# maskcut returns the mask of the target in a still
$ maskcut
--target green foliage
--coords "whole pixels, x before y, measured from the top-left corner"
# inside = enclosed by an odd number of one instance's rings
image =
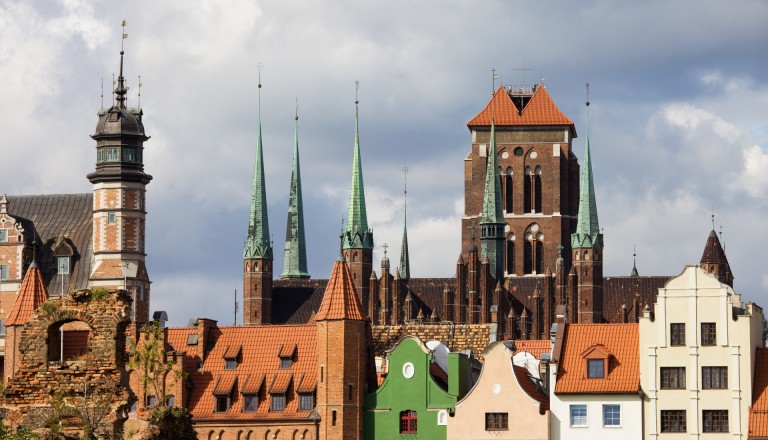
[[[168,395],[167,390],[173,384],[167,383],[168,376],[172,376],[179,380],[185,378],[187,374],[181,370],[175,368],[175,362],[168,358],[165,348],[164,331],[156,320],[142,326],[141,336],[138,341],[130,340],[131,359],[127,364],[129,368],[137,371],[144,397],[150,395],[155,396],[155,407],[160,408],[168,407],[167,399]]]
[[[109,291],[107,289],[101,288],[93,288],[95,289],[91,289],[91,295],[93,299],[97,301],[103,299],[109,295]]]
[[[51,300],[47,300],[41,307],[41,308],[46,314],[50,315],[54,313],[59,310],[61,304],[57,301]]]
[[[23,428],[18,429],[16,433],[13,433],[10,427],[0,422],[0,440],[36,440],[41,439],[39,435],[30,431],[29,429]]]

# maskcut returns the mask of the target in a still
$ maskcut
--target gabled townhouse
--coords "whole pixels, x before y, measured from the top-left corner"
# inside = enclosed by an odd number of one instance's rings
[[[524,367],[513,364],[514,343],[495,342],[488,347],[483,354],[484,361],[482,370],[478,381],[466,396],[456,404],[454,416],[448,418],[448,439],[514,439],[545,440],[549,439],[549,399],[540,381]]]
[[[464,396],[469,388],[471,375],[469,356],[459,353],[447,353],[447,371],[440,367],[434,358],[433,353],[417,336],[403,336],[387,354],[386,361],[386,377],[379,388],[365,397],[364,430],[364,439],[374,440],[399,439],[403,438],[437,440],[446,438],[449,415],[454,412],[454,407],[458,399]]]
[[[642,439],[642,399],[640,393],[638,346],[638,324],[566,324],[561,318],[557,324],[555,340],[549,371],[551,420],[551,438],[555,440],[562,439]]]
[[[694,437],[723,437],[727,433],[729,438],[747,439],[749,408],[752,402],[754,355],[757,347],[762,346],[763,316],[761,307],[751,303],[744,304],[731,287],[716,278],[718,271],[707,268],[715,275],[705,272],[700,266],[687,266],[680,275],[672,279],[659,291],[653,312],[647,306],[640,320],[640,352],[641,384],[644,394],[644,416],[646,437],[650,439],[679,438],[679,433],[686,433]]]

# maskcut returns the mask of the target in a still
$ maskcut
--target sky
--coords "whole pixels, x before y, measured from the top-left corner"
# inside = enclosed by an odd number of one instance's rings
[[[735,278],[735,290],[746,301],[768,304],[764,249],[768,248],[768,172],[768,56],[768,2],[744,0],[735,4],[714,0],[586,1],[276,1],[226,0],[174,1],[0,0],[0,129],[2,133],[0,191],[9,195],[90,192],[87,176],[95,167],[95,142],[91,139],[100,106],[111,106],[111,78],[118,68],[122,19],[126,19],[125,72],[130,88],[128,106],[137,106],[139,75],[145,127],[151,138],[145,145],[145,171],[154,177],[147,189],[147,263],[152,285],[152,310],[167,310],[172,325],[185,325],[192,316],[204,316],[232,325],[235,295],[242,293],[242,253],[247,227],[258,118],[258,77],[261,73],[261,106],[270,230],[274,238],[275,274],[281,273],[297,101],[299,140],[309,271],[313,278],[327,278],[338,251],[338,233],[347,207],[355,124],[355,81],[359,81],[359,124],[368,218],[375,240],[374,262],[381,260],[385,242],[394,261],[399,257],[403,220],[403,167],[408,167],[408,230],[412,277],[452,277],[460,250],[460,220],[463,210],[463,162],[472,142],[466,124],[490,100],[492,68],[504,84],[543,83],[559,108],[576,123],[575,153],[583,155],[585,83],[590,82],[590,137],[600,224],[605,233],[605,275],[629,275],[635,246],[640,275],[677,275],[686,264],[698,264],[712,224],[720,231]]]

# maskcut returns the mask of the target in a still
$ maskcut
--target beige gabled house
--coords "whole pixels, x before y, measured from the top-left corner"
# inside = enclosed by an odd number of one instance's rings
[[[513,364],[513,351],[504,342],[494,342],[485,351],[483,369],[477,382],[464,399],[456,403],[454,416],[448,418],[447,439],[516,439],[545,440],[549,439],[549,399],[539,380],[531,375],[527,368]]]
[[[640,358],[641,386],[644,396],[645,439],[683,438],[679,434],[684,433],[691,437],[747,439],[749,408],[752,402],[754,357],[756,348],[762,346],[763,313],[760,307],[752,303],[742,303],[741,298],[729,285],[719,281],[717,271],[705,272],[701,266],[687,266],[680,275],[672,279],[659,291],[653,314],[647,306],[640,320]]]

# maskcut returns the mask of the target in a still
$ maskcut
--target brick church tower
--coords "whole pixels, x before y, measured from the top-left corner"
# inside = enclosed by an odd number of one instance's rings
[[[502,258],[495,262],[489,257],[491,264],[500,264],[502,275],[506,277],[544,275],[547,270],[554,272],[558,255],[558,246],[564,246],[565,266],[570,267],[570,236],[575,226],[578,201],[578,162],[572,151],[572,139],[577,136],[573,122],[558,109],[542,85],[499,87],[486,107],[467,124],[472,136],[471,150],[465,159],[465,210],[462,222],[462,254],[465,260],[469,259],[468,251],[474,238],[490,231],[489,226],[494,223],[485,218],[484,209],[486,203],[487,173],[493,171],[498,180],[490,186],[499,188],[498,194],[501,210]],[[495,238],[483,241],[483,249],[495,247]],[[489,157],[495,140],[496,158]],[[487,165],[495,163],[494,170],[489,170]]]
[[[147,323],[149,316],[150,283],[145,264],[145,204],[146,186],[153,177],[144,172],[143,156],[144,144],[149,138],[145,133],[143,122],[143,111],[137,107],[128,108],[126,104],[126,89],[123,73],[123,62],[124,50],[120,50],[120,66],[117,87],[114,91],[116,103],[110,109],[98,111],[99,118],[95,132],[91,137],[96,141],[97,158],[95,171],[86,176],[93,185],[93,265],[89,280],[89,287],[102,287],[125,288],[134,299],[133,320]]]
[[[592,171],[588,127],[589,122],[587,120],[587,131],[585,143],[584,158],[580,184],[581,190],[576,231],[571,235],[571,243],[573,264],[571,272],[575,277],[575,283],[577,287],[577,293],[571,292],[571,299],[577,302],[576,309],[579,316],[570,318],[575,322],[584,323],[599,323],[604,322],[603,311],[603,235],[600,231],[598,219],[594,186]]]
[[[372,269],[373,231],[368,228],[359,140],[359,124],[358,101],[356,101],[354,149],[347,222],[346,228],[343,239],[343,254],[348,266],[358,296],[362,304],[368,305],[369,301],[369,286]]]
[[[258,133],[253,176],[252,195],[247,239],[245,243],[243,268],[244,324],[249,325],[271,324],[273,265],[273,250],[270,241],[263,158],[262,134],[260,112],[260,91],[262,86],[259,78],[258,119]]]
[[[369,324],[358,297],[350,269],[341,255],[333,267],[322,302],[315,317],[317,324],[317,351],[318,361],[317,410],[323,422],[320,426],[319,438],[323,440],[354,440],[362,438],[363,409],[364,397],[368,391],[370,362],[369,355],[370,351]]]

